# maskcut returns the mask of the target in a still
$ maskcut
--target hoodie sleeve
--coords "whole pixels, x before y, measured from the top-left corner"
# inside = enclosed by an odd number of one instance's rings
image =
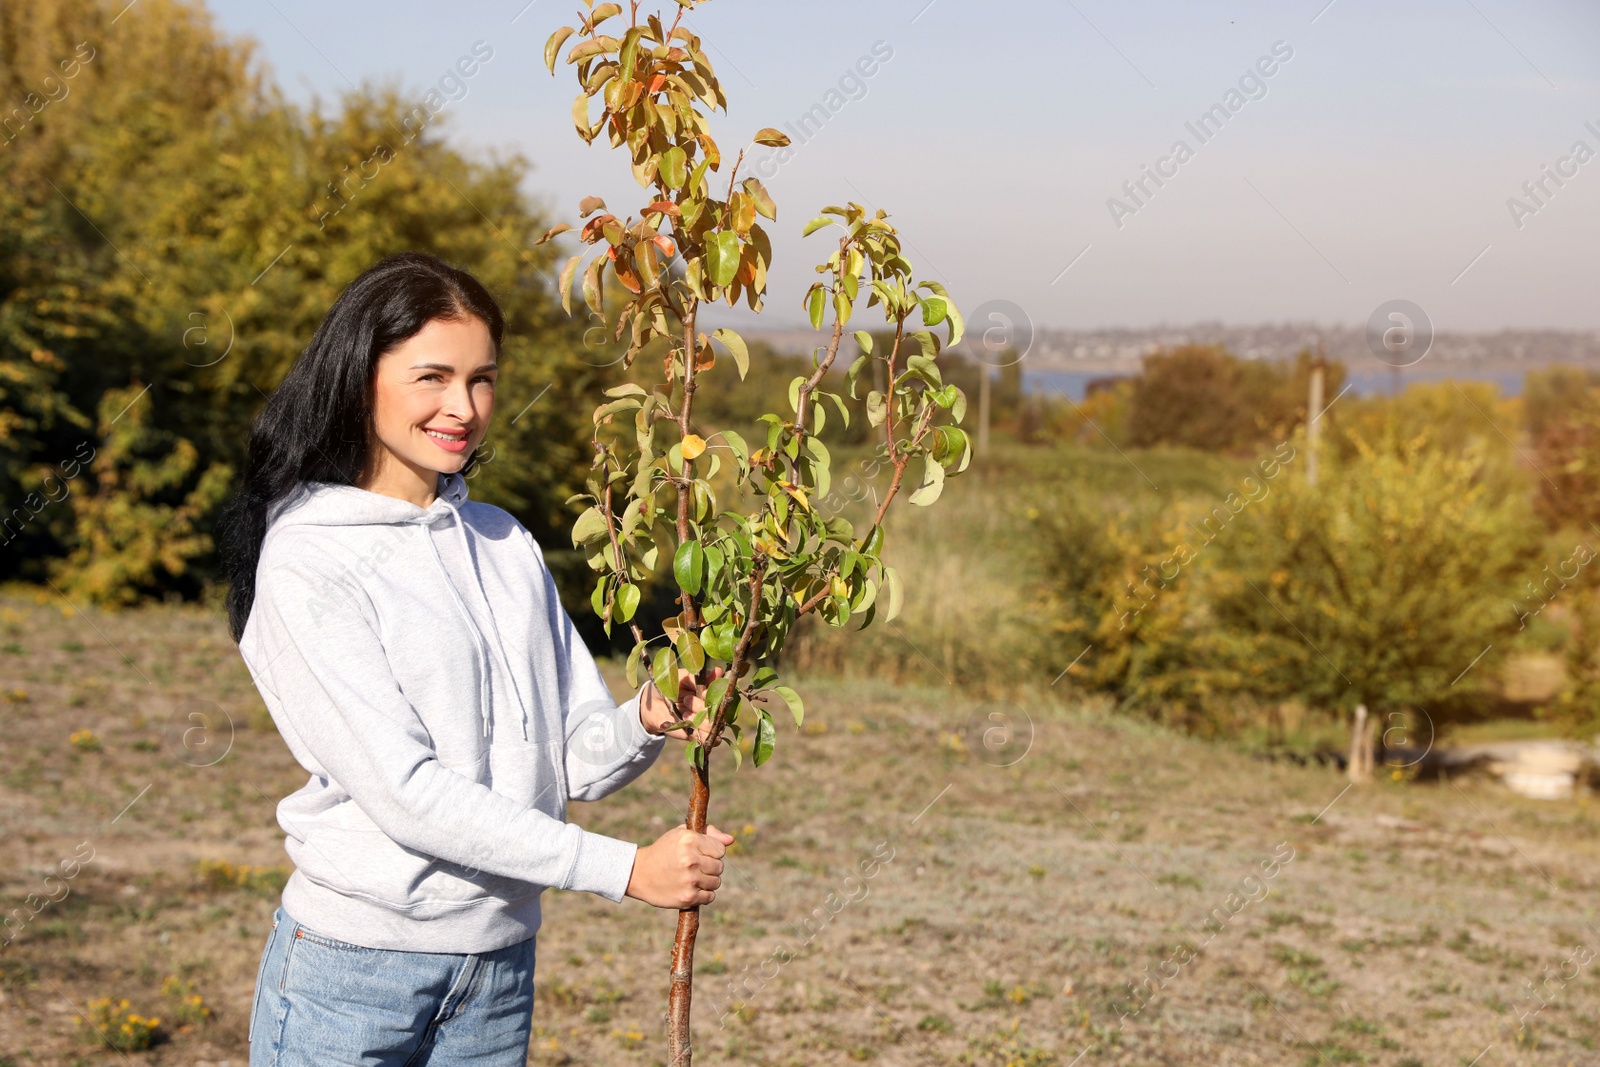
[[[398,844],[428,856],[541,885],[596,894],[620,902],[630,879],[637,845],[593,833],[540,812],[441,765],[426,728],[394,678],[377,631],[376,615],[362,591],[327,575],[339,573],[337,565],[316,566],[317,554],[298,549],[262,569],[250,623],[256,630],[246,661],[252,673],[275,693],[287,741],[342,787],[377,827]]]
[[[615,702],[593,658],[560,601],[559,594],[540,547],[524,527],[543,572],[551,633],[564,660],[561,675],[569,681],[564,716],[566,739],[566,764],[570,800],[589,801],[601,799],[633,781],[653,764],[665,745],[665,736],[648,734],[642,725],[640,703],[643,686],[621,705]]]

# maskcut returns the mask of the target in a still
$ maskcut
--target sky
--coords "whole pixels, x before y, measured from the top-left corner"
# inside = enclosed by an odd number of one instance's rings
[[[822,253],[820,236],[802,243],[799,230],[824,205],[852,201],[890,213],[921,276],[942,281],[970,318],[1007,300],[1041,328],[1147,327],[1209,321],[1363,324],[1378,305],[1401,298],[1423,307],[1437,330],[1600,329],[1600,5],[1590,0],[1279,0],[1256,2],[1020,0],[1001,6],[961,0],[709,0],[687,18],[714,62],[730,107],[713,118],[714,137],[729,158],[762,126],[786,128],[797,148],[782,164],[758,146],[750,157],[779,206],[764,324],[800,323],[800,301]],[[261,57],[292,100],[329,107],[354,84],[390,82],[421,98],[462,57],[493,50],[445,109],[441,128],[454,143],[480,151],[520,152],[533,163],[525,189],[556,221],[575,221],[579,199],[596,193],[624,215],[645,203],[621,152],[580,141],[568,117],[577,88],[572,68],[544,69],[542,47],[552,29],[575,22],[577,5],[547,0],[384,1],[210,0],[223,30],[259,40]],[[801,138],[787,127],[821,106]]]

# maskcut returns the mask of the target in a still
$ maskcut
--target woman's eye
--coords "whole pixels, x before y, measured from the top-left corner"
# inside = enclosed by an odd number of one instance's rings
[[[493,378],[486,376],[481,376],[475,379],[476,382],[481,382],[489,385],[493,388],[495,381]]]

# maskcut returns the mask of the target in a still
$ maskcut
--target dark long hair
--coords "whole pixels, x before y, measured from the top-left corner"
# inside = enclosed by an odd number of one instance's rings
[[[355,485],[364,467],[371,438],[375,369],[379,356],[418,333],[430,320],[478,318],[488,327],[498,354],[504,326],[503,314],[491,294],[471,275],[429,254],[406,252],[386,257],[352,281],[333,304],[309,344],[253,421],[242,484],[221,518],[222,547],[229,583],[226,600],[230,631],[236,642],[241,638],[255,598],[256,573],[271,507],[308,481]]]

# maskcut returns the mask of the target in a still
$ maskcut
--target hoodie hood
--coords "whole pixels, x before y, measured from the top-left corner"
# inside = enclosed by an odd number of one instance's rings
[[[466,480],[461,474],[439,474],[435,500],[425,509],[409,502],[349,485],[320,482],[304,482],[290,495],[272,506],[267,517],[269,529],[280,523],[287,525],[345,526],[404,523],[420,523],[431,524],[444,515],[455,513],[468,499]]]

